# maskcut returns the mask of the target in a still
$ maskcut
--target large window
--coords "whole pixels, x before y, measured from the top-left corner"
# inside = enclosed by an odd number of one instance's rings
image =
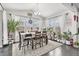
[[[59,30],[63,31],[64,27],[64,16],[59,16],[57,17],[53,17],[46,20],[46,22],[47,28],[48,28],[52,27],[54,30],[59,31]]]
[[[19,21],[20,22],[20,26],[26,27],[29,28],[33,27],[34,28],[38,27],[41,28],[42,26],[42,20],[38,18],[35,18],[31,17],[31,18],[23,16],[14,16],[15,20],[15,21]]]

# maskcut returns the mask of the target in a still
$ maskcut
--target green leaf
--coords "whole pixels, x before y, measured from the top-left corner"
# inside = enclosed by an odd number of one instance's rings
[[[79,35],[79,33],[75,33],[75,35]]]
[[[14,19],[10,19],[12,20],[8,20],[8,31],[11,32],[15,32],[16,28],[19,24],[19,22],[18,21],[14,21]]]

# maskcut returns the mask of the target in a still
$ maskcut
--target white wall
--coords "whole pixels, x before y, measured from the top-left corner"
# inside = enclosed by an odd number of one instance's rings
[[[2,12],[0,10],[0,47],[2,47]]]
[[[4,46],[6,44],[8,44],[8,37],[7,24],[7,15],[5,9],[3,12],[3,42]]]
[[[3,10],[0,4],[0,48],[2,48],[2,40],[3,36],[2,38],[2,31],[3,33],[2,28],[2,10]]]

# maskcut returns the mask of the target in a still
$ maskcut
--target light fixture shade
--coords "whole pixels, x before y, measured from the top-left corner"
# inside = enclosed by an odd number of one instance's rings
[[[34,12],[34,15],[40,15],[40,13],[38,12]]]

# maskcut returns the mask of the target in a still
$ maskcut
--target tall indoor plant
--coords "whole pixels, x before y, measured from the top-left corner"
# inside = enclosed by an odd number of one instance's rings
[[[15,39],[15,34],[16,28],[19,24],[19,22],[14,20],[15,19],[11,19],[9,20],[8,21],[8,35],[13,39]]]

